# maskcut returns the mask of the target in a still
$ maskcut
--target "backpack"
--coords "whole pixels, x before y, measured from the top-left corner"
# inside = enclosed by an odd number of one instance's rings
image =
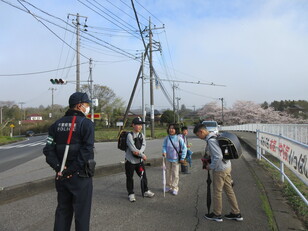
[[[128,149],[127,142],[127,136],[130,132],[132,135],[132,132],[122,131],[120,134],[120,135],[118,139],[118,149],[123,150],[121,151],[126,151],[127,147]],[[135,138],[134,139],[134,143],[136,147],[136,148],[140,150],[143,142],[143,139],[141,135],[141,138],[139,133],[139,136]]]
[[[217,137],[212,137],[209,139],[214,138],[216,138],[222,151],[223,159],[227,160],[234,159],[239,159],[242,154],[242,150],[240,142],[237,136],[231,133],[225,132],[218,134]]]
[[[127,138],[127,134],[130,132],[125,131],[121,131],[121,132],[118,139],[118,149],[123,150],[121,151],[126,151],[127,147],[127,143],[126,142]]]

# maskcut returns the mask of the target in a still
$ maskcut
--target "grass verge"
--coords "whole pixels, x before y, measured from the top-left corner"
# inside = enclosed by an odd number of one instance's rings
[[[2,136],[0,138],[0,145],[3,145],[12,143],[23,140],[26,138],[18,137]]]
[[[95,140],[96,142],[115,141],[117,140],[119,130],[113,128],[107,129],[103,128],[105,129],[97,130],[95,132]],[[154,138],[161,138],[167,136],[166,129],[164,128],[155,128],[154,133]],[[150,129],[146,129],[146,136],[149,137],[151,136],[151,131]],[[128,129],[124,129],[129,131],[133,129],[130,128]]]
[[[275,184],[282,190],[283,195],[294,210],[298,217],[304,224],[306,229],[308,230],[308,207],[304,202],[298,195],[291,185],[287,182],[287,179],[283,184],[280,180],[280,174],[274,167],[269,164],[264,160],[260,160],[259,164],[268,171],[274,180]],[[307,198],[308,192],[308,187],[299,179],[297,177],[292,171],[287,168],[285,168],[285,173],[302,194]],[[279,161],[276,159],[269,156],[267,156],[278,168],[279,166]]]

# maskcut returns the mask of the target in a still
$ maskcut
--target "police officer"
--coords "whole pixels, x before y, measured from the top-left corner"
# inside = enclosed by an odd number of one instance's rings
[[[46,157],[46,161],[56,172],[55,186],[58,193],[57,199],[58,203],[55,215],[54,231],[69,231],[71,226],[73,213],[75,217],[75,225],[76,231],[85,231],[89,230],[92,195],[93,188],[92,179],[94,172],[95,163],[94,158],[94,123],[85,117],[89,113],[90,107],[90,101],[86,93],[76,92],[69,97],[69,108],[64,116],[49,127],[47,142],[43,152]],[[68,140],[69,133],[74,117],[76,121],[74,125],[67,158],[64,170],[60,172],[66,145]]]

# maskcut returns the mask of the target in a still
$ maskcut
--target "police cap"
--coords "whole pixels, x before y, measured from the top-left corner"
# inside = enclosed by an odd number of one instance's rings
[[[91,101],[88,96],[87,93],[77,92],[76,92],[72,94],[69,99],[69,106],[73,106],[80,103],[91,103]]]

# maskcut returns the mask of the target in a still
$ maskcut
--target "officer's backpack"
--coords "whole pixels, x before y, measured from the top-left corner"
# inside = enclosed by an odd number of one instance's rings
[[[217,137],[214,136],[210,138],[216,138],[218,142],[222,152],[223,158],[224,159],[228,160],[233,159],[239,159],[242,154],[242,150],[240,142],[237,136],[231,133],[225,132],[218,134]]]

